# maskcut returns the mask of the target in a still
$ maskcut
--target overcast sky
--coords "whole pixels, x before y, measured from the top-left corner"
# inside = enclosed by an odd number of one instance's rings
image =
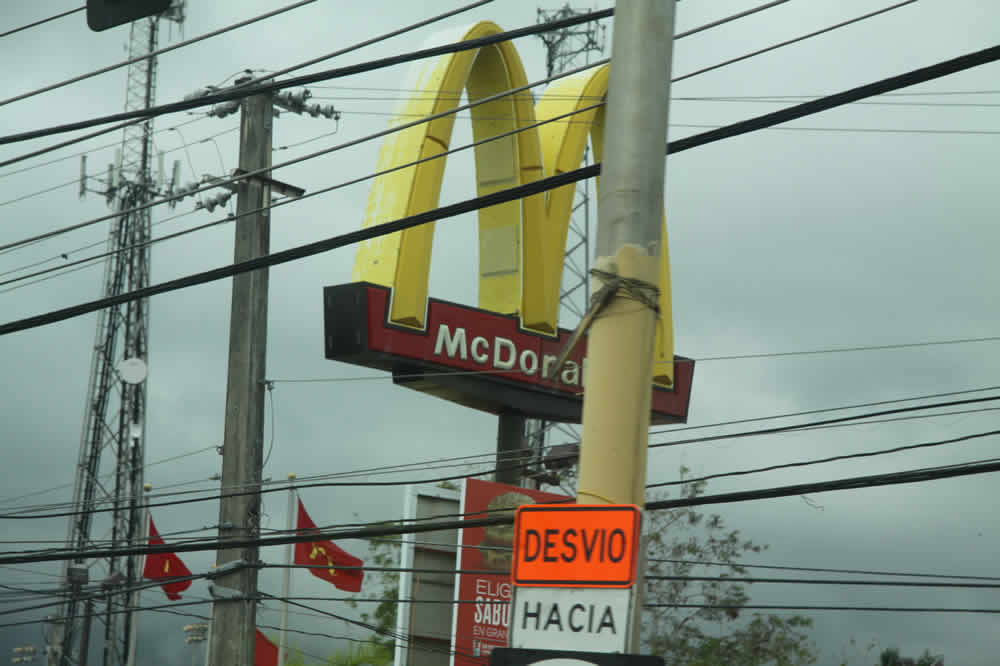
[[[998,191],[997,65],[993,63],[907,90],[938,95],[882,97],[673,156],[667,162],[667,208],[677,353],[693,359],[1000,336]],[[355,250],[344,248],[272,270],[267,373],[269,379],[375,380],[275,384],[266,432],[275,438],[265,477],[330,473],[495,451],[496,418],[393,385],[388,376],[323,359],[321,288],[349,282]],[[717,507],[730,525],[771,547],[758,563],[996,576],[995,478],[986,476]],[[1000,385],[1000,357],[996,341],[899,349],[697,363],[688,426]],[[922,0],[884,16],[678,83],[671,96],[823,95],[995,45],[1000,6],[990,0]],[[198,451],[145,472],[154,488],[211,489],[222,460],[211,448],[222,442],[231,281],[225,280],[152,298],[147,463]],[[0,338],[0,365],[6,376],[0,418],[4,456],[0,474],[3,508],[70,500],[96,320],[95,314]],[[282,68],[458,6],[453,0],[341,2],[322,0],[281,16],[165,55],[160,60],[157,102],[174,102],[197,87],[229,81],[239,70]],[[949,438],[995,429],[996,412],[987,412],[662,448],[649,454],[649,482],[671,480],[683,464],[698,475]],[[897,645],[906,655],[930,649],[955,664],[995,664],[995,618],[989,615],[827,611],[811,613],[822,664],[846,654],[856,664],[875,663],[879,649]],[[98,194],[77,200],[78,153],[86,148],[90,175],[103,176],[119,137],[110,135],[0,170],[0,244],[107,213]],[[128,28],[93,34],[80,13],[0,40],[5,97],[125,59]],[[313,86],[313,95],[343,113],[339,123],[284,114],[274,122],[276,148],[338,132],[273,154],[276,162],[386,128],[407,72],[403,66]],[[674,76],[888,5],[875,0],[793,0],[779,7],[676,43]],[[927,590],[760,584],[751,589],[753,603],[1000,609],[996,590]],[[708,492],[749,489],[992,458],[997,438],[982,438],[951,446],[714,481]],[[155,147],[182,161],[183,181],[232,170],[237,158],[237,115],[218,120],[196,113],[157,118]],[[117,112],[124,104],[125,69],[0,108],[2,134]],[[360,228],[370,186],[362,184],[274,210],[272,251]],[[438,224],[431,275],[432,296],[476,304],[474,215]],[[392,519],[402,511],[402,487],[306,490],[303,499],[318,524]],[[102,270],[91,268],[0,293],[3,322],[92,299],[101,293]],[[231,262],[233,228],[222,225],[153,248],[153,283]],[[417,49],[437,31],[489,18],[507,29],[535,23],[537,4],[524,0],[501,1],[305,71]],[[369,142],[275,172],[275,177],[312,191],[374,170],[379,143]],[[775,103],[675,100],[670,109],[671,139],[779,108]],[[166,45],[278,7],[277,0],[193,2],[182,30],[164,22],[159,43]],[[188,664],[179,617],[142,614],[140,663]],[[105,238],[106,222],[0,256],[0,273],[51,258]],[[153,517],[164,534],[215,524],[217,503],[158,508]],[[756,5],[748,0],[687,1],[678,4],[678,32]],[[153,210],[154,236],[217,219],[187,201]],[[66,0],[43,0],[6,6],[0,31],[77,6]],[[3,522],[5,540],[62,540],[66,519]],[[448,160],[442,204],[474,196],[468,156]],[[50,587],[58,564],[0,569],[0,582]],[[530,80],[545,77],[542,42],[531,36],[516,42]],[[41,641],[40,625],[0,630],[0,649]],[[264,527],[284,528],[284,495],[266,496]],[[293,628],[349,634],[341,624],[293,615]],[[2,147],[3,160],[55,142],[54,137]],[[299,573],[295,593],[329,595],[329,586]],[[206,551],[183,556],[192,571],[206,571],[215,555]],[[301,637],[300,646],[323,656],[335,647],[322,639]],[[453,146],[472,139],[467,118],[456,122]],[[277,594],[279,574],[265,570],[260,587]],[[260,623],[277,624],[276,605],[262,610]],[[185,600],[206,597],[205,583],[196,582]],[[284,551],[271,547],[261,558],[279,563]],[[317,607],[347,613],[342,603],[314,602]],[[63,488],[21,500],[6,499],[57,486]],[[142,596],[145,604],[165,601],[156,589]],[[37,544],[10,544],[5,551],[47,547]],[[345,549],[362,555],[362,542],[344,542]],[[52,191],[11,203],[12,199],[52,187]],[[12,613],[3,622],[38,617]],[[650,441],[670,440],[661,427]],[[420,479],[412,470],[391,479]]]

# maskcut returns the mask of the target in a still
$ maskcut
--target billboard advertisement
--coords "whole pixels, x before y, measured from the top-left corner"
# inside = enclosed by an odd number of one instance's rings
[[[459,555],[457,559],[459,571],[476,573],[459,573],[456,583],[451,666],[486,666],[493,648],[507,646],[512,594],[511,573],[514,525],[495,526],[463,529],[459,530]],[[467,517],[482,517],[497,511],[513,511],[516,507],[526,504],[563,503],[573,500],[567,496],[475,479],[466,479],[462,493],[461,513]]]

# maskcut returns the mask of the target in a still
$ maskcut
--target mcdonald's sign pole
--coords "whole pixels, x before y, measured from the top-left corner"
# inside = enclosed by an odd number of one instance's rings
[[[631,0],[616,3],[599,206],[592,310],[597,310],[588,339],[589,358],[587,387],[583,402],[583,429],[577,494],[579,503],[635,504],[643,507],[650,414],[650,384],[653,378],[654,341],[658,326],[673,327],[668,314],[661,320],[658,305],[660,254],[668,251],[660,239],[664,195],[665,155],[675,4],[672,0]],[[632,651],[638,652],[638,632],[643,582],[640,574],[634,597]],[[644,563],[643,548],[639,551],[640,564]]]

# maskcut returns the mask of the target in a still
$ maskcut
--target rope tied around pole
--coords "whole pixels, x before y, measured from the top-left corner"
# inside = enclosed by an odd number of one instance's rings
[[[593,322],[611,301],[612,297],[620,292],[622,297],[637,301],[654,312],[660,321],[659,286],[637,278],[624,277],[614,272],[593,268],[589,273],[605,283],[593,294],[588,309],[544,378],[553,381],[558,375],[566,361],[582,337],[587,334]]]

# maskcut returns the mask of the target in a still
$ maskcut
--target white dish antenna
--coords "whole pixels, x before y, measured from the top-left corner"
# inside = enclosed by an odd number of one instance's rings
[[[130,384],[138,384],[144,381],[148,372],[147,367],[143,360],[139,358],[129,358],[121,361],[118,366],[118,372],[124,382]]]

